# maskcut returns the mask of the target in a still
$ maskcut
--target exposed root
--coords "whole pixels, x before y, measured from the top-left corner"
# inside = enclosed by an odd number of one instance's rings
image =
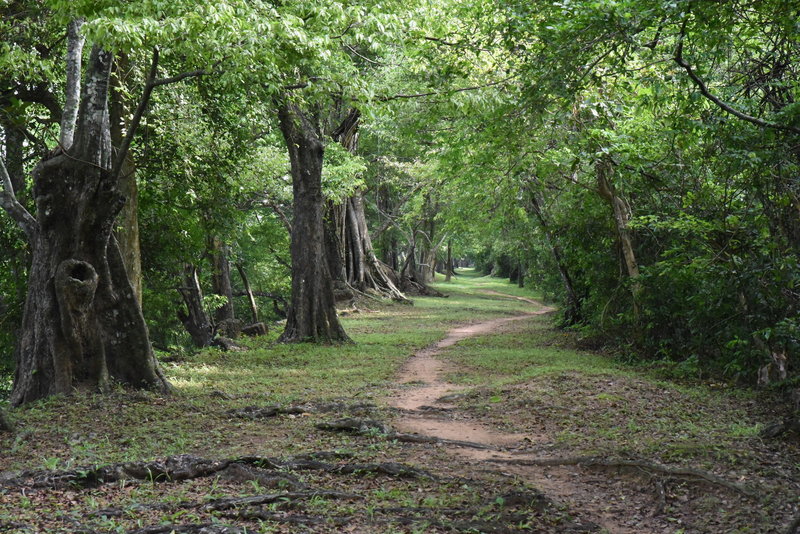
[[[436,528],[456,532],[476,532],[500,534],[521,532],[519,528],[505,526],[505,524],[516,525],[527,521],[531,518],[524,514],[515,514],[501,515],[489,521],[471,519],[479,512],[475,510],[434,510],[423,508],[389,508],[387,509],[376,509],[372,512],[377,515],[388,514],[388,517],[372,517],[366,522],[371,525],[400,525],[404,526],[425,525],[426,529]],[[343,527],[352,522],[364,519],[351,516],[324,516],[288,513],[260,509],[236,511],[235,517],[246,519],[256,519],[307,526],[324,526]],[[578,525],[573,523],[564,526],[569,529],[564,532],[595,532],[600,529],[595,525]],[[470,519],[446,521],[440,518],[442,513],[466,516]],[[403,512],[410,515],[394,515]]]
[[[386,462],[384,463],[356,464],[346,464],[334,468],[333,472],[344,474],[383,474],[394,477],[401,478],[413,478],[411,479],[424,478],[435,480],[439,478],[427,471],[402,464],[393,462]]]
[[[670,477],[686,479],[692,481],[717,485],[752,498],[758,497],[756,493],[745,486],[728,481],[710,472],[689,468],[671,467],[643,460],[610,459],[595,457],[570,457],[566,458],[544,458],[509,460],[505,459],[489,459],[488,462],[528,466],[573,466],[619,468],[625,468],[644,471],[649,474],[658,473]]]
[[[348,418],[343,418],[337,420],[319,423],[315,426],[319,429],[329,431],[338,431],[359,434],[378,434],[387,435],[393,432],[390,427],[386,424],[376,420],[370,419]]]
[[[127,531],[127,534],[227,534],[245,534],[249,531],[245,528],[208,523],[189,525],[160,525]]]
[[[254,519],[270,521],[280,523],[310,526],[325,525],[341,527],[353,521],[354,517],[342,516],[321,516],[270,511],[268,510],[260,509],[258,510],[243,510],[230,515],[238,518],[247,519]]]
[[[420,435],[395,432],[387,424],[371,419],[344,418],[338,420],[318,423],[316,428],[329,431],[340,431],[358,434],[379,436],[391,441],[448,445],[481,450],[492,450],[494,447],[479,443],[473,442],[447,439]]]
[[[287,504],[317,498],[352,500],[359,500],[364,498],[356,494],[325,490],[307,490],[255,495],[246,497],[221,498],[203,502],[187,501],[171,503],[138,504],[128,508],[107,508],[91,512],[88,516],[123,517],[127,512],[152,510],[165,511],[172,511],[180,509],[193,509],[205,512],[214,511],[221,511],[276,503]]]
[[[57,489],[66,488],[89,488],[124,480],[144,480],[163,483],[187,480],[217,475],[221,476],[230,475],[229,468],[237,464],[251,465],[265,469],[298,471],[303,470],[316,470],[340,474],[371,473],[413,478],[420,477],[435,479],[434,475],[412,467],[394,463],[374,464],[336,464],[319,461],[311,454],[282,459],[252,456],[226,460],[211,460],[188,455],[173,456],[158,461],[114,464],[106,466],[81,468],[67,471],[31,471],[12,476],[0,477],[0,487],[24,487]]]
[[[494,450],[495,447],[475,442],[456,440],[426,436],[415,434],[393,432],[386,435],[387,439],[401,441],[399,442],[418,443],[437,444],[469,448],[480,450]]]
[[[281,415],[299,415],[309,413],[328,413],[332,412],[353,413],[368,413],[377,409],[377,405],[370,403],[357,403],[353,404],[337,403],[320,403],[316,404],[303,404],[286,406],[276,405],[271,405],[262,407],[254,406],[250,406],[240,409],[228,410],[227,414],[233,416],[248,419],[262,419],[274,417]]]
[[[793,418],[788,418],[783,421],[766,426],[759,434],[762,439],[773,439],[781,437],[785,435],[794,437],[800,439],[800,417],[795,417]]]
[[[318,497],[329,499],[335,499],[350,500],[363,499],[363,497],[356,494],[324,490],[311,490],[313,491],[292,492],[258,495],[246,497],[242,497],[219,499],[214,500],[201,505],[197,505],[202,511],[218,511],[251,506],[257,506],[279,502],[285,503],[310,499]]]

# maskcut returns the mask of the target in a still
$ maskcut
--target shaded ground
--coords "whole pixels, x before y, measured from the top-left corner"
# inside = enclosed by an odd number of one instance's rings
[[[776,418],[762,398],[707,386],[677,386],[614,364],[605,357],[572,349],[575,340],[551,328],[544,310],[518,289],[491,279],[464,279],[446,288],[450,299],[418,299],[416,307],[392,306],[346,318],[345,326],[358,343],[357,347],[255,346],[249,353],[183,355],[166,366],[181,394],[171,398],[128,392],[88,399],[53,399],[13,412],[19,433],[0,437],[0,532],[554,532],[785,533],[800,504],[800,452],[792,441],[761,441],[758,430]]]

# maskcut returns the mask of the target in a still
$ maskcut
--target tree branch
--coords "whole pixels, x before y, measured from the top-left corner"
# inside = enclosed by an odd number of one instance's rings
[[[82,55],[85,41],[85,37],[80,32],[84,19],[74,19],[69,23],[68,30],[67,65],[67,79],[65,95],[66,95],[65,104],[61,120],[60,145],[64,151],[68,150],[72,145],[75,132],[80,101],[80,91]]]
[[[145,84],[144,90],[122,143],[115,159],[112,171],[112,176],[115,180],[119,175],[136,131],[149,102],[150,97],[152,93],[157,72],[159,57],[158,47],[154,47],[150,69]]]
[[[764,128],[768,128],[792,132],[796,134],[800,134],[800,128],[772,123],[745,113],[736,109],[729,104],[723,101],[711,93],[704,81],[700,78],[688,62],[683,57],[683,50],[684,38],[686,35],[686,24],[685,20],[678,37],[678,41],[673,59],[681,67],[685,70],[690,78],[698,88],[703,96],[704,96],[724,111],[740,119]]]
[[[378,208],[377,204],[371,203],[381,215],[383,215],[386,219],[379,228],[373,231],[370,235],[370,239],[374,241],[393,224],[399,228],[393,217],[394,217],[394,213],[390,214],[384,212]],[[419,182],[400,199],[394,209],[394,210],[398,210],[422,187],[423,183]]]
[[[445,95],[482,89],[503,84],[516,76],[510,76],[498,81],[485,84],[460,88],[442,91],[436,91],[424,93],[410,94],[400,94],[378,98],[377,100],[381,102],[386,102],[394,100],[405,99],[424,98],[422,97]]]
[[[38,223],[34,217],[19,203],[15,195],[11,179],[5,166],[4,162],[0,159],[0,178],[2,178],[3,189],[0,192],[0,205],[15,221],[25,233],[31,245],[33,244],[39,229]]]
[[[205,69],[200,69],[193,71],[185,72],[172,77],[161,79],[156,79],[159,59],[159,50],[154,46],[150,69],[146,79],[143,93],[136,110],[132,118],[125,137],[119,150],[113,166],[112,175],[115,179],[118,177],[128,152],[134,136],[137,130],[155,87],[176,83],[188,78],[202,76],[208,73]]]

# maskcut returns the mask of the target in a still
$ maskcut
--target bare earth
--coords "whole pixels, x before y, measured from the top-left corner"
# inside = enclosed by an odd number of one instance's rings
[[[484,423],[458,409],[454,402],[465,388],[448,382],[442,377],[457,369],[437,357],[444,349],[470,337],[494,332],[517,321],[554,311],[538,302],[486,290],[487,294],[527,301],[538,309],[524,315],[493,320],[452,329],[442,341],[411,356],[396,379],[402,385],[387,402],[400,410],[393,424],[400,431],[451,440],[467,441],[489,446],[487,451],[448,445],[447,453],[474,468],[493,471],[509,477],[520,478],[541,491],[558,505],[564,505],[581,519],[595,524],[611,534],[642,534],[672,532],[700,532],[689,529],[681,530],[681,524],[670,523],[650,512],[653,506],[650,490],[630,492],[638,482],[629,480],[623,492],[624,483],[596,472],[587,472],[582,466],[531,466],[504,464],[496,460],[523,460],[543,457],[555,438],[545,433],[507,433]]]

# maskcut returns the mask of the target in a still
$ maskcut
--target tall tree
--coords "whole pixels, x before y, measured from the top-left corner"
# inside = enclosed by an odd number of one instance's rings
[[[109,77],[113,60],[112,53],[93,46],[83,82],[71,81],[66,86],[74,92],[80,91],[80,105],[74,122],[62,121],[62,131],[75,132],[72,144],[64,144],[37,165],[34,175],[35,218],[16,200],[11,182],[4,166],[0,165],[4,185],[1,204],[26,233],[32,250],[30,277],[21,333],[15,351],[16,370],[11,402],[16,405],[57,393],[69,393],[75,389],[106,389],[112,378],[125,384],[166,390],[168,386],[155,361],[142,313],[124,267],[117,242],[112,233],[115,219],[126,200],[119,190],[119,164],[113,161],[108,110]],[[70,38],[68,57],[72,57],[81,40]],[[81,73],[74,69],[67,74],[75,78]],[[62,140],[68,141],[69,135],[62,135]],[[68,94],[67,101],[76,97]]]
[[[324,205],[322,186],[322,173],[324,150],[323,134],[319,122],[319,116],[304,110],[298,104],[284,98],[279,104],[278,111],[280,126],[289,152],[293,190],[293,212],[291,248],[292,270],[292,298],[288,311],[286,328],[280,338],[281,341],[345,342],[349,340],[337,317],[333,292],[332,280],[325,254]]]

